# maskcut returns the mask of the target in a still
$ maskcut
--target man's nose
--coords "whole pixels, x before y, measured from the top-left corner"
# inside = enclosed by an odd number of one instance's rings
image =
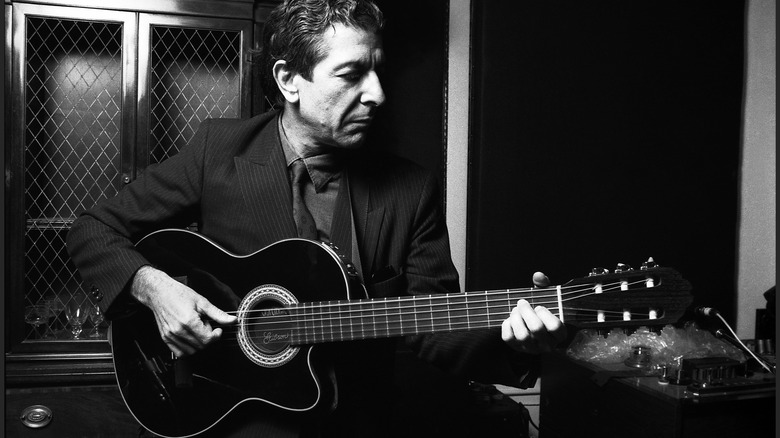
[[[361,98],[361,102],[368,105],[377,106],[381,106],[385,100],[385,95],[379,77],[376,72],[370,72],[364,82],[364,89]]]

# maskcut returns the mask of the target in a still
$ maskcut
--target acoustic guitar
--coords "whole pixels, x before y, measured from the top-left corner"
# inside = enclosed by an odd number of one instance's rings
[[[351,264],[333,247],[325,243],[302,239],[285,239],[249,255],[234,255],[203,236],[190,231],[168,229],[152,233],[140,240],[135,246],[153,265],[197,291],[223,310],[234,311],[238,319],[234,327],[224,327],[222,338],[199,353],[176,360],[160,337],[152,312],[137,302],[122,303],[123,313],[113,317],[109,334],[118,385],[126,406],[142,426],[162,437],[189,437],[210,429],[243,403],[258,402],[265,408],[308,413],[331,403],[332,385],[318,354],[322,345],[335,342],[499,327],[520,298],[548,308],[566,324],[579,328],[604,328],[618,326],[662,325],[676,322],[691,303],[690,284],[672,269],[648,264],[641,269],[618,272],[597,272],[556,287],[495,290],[475,292],[354,299],[365,295]]]

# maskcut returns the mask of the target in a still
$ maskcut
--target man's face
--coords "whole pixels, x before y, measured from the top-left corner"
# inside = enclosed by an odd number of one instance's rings
[[[383,63],[384,55],[380,37],[372,32],[337,24],[323,34],[323,45],[326,55],[314,68],[310,82],[299,75],[294,79],[298,88],[300,120],[303,124],[301,133],[314,147],[327,146],[346,148],[355,148],[361,146],[377,109],[384,101],[385,97],[377,72]]]

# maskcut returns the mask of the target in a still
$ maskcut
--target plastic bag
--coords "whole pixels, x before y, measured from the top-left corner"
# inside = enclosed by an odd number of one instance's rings
[[[594,330],[586,329],[580,330],[566,351],[567,355],[576,359],[598,364],[623,363],[634,353],[634,347],[641,346],[649,350],[649,366],[654,367],[661,365],[678,365],[682,359],[713,357],[725,357],[736,360],[742,363],[746,362],[746,357],[738,348],[716,337],[708,331],[700,329],[694,322],[690,322],[680,329],[669,325],[663,327],[658,334],[645,327],[640,327],[628,336],[624,330],[619,328],[612,329],[605,337]]]

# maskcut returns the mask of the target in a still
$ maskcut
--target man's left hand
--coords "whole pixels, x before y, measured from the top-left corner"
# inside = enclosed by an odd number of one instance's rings
[[[517,351],[534,354],[551,351],[554,347],[566,338],[566,326],[546,308],[542,306],[532,308],[528,301],[520,299],[508,318],[502,324],[502,338],[510,347]],[[536,273],[533,280],[536,287],[546,287],[550,282],[542,273]]]

